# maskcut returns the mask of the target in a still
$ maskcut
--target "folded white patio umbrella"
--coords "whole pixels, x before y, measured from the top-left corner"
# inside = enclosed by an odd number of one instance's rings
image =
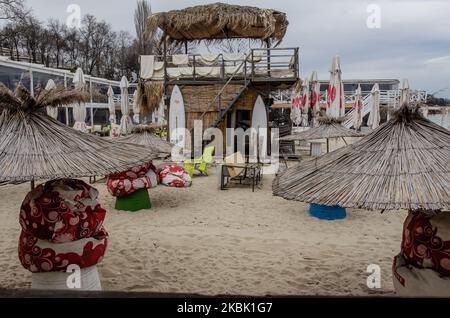
[[[302,120],[301,111],[301,106],[302,100],[301,89],[297,85],[294,90],[294,96],[292,100],[291,110],[290,117],[293,123],[293,124],[297,126],[301,124]]]
[[[353,116],[353,125],[356,130],[359,130],[361,126],[362,122],[362,108],[363,110],[362,96],[361,87],[359,83],[356,91],[355,94],[355,100]]]
[[[87,132],[87,126],[85,122],[86,118],[86,106],[83,102],[82,104],[74,104],[73,107],[73,115],[75,122],[73,127],[76,131],[77,130],[84,132]],[[73,81],[74,85],[76,89],[83,90],[85,85],[85,80],[83,72],[81,68],[78,68],[75,73]]]
[[[400,90],[400,105],[397,107],[401,107],[404,103],[409,102],[410,98],[410,88],[409,83],[407,79],[404,79],[402,83],[402,86]]]
[[[128,88],[129,84],[127,79],[124,75],[120,83],[121,93],[121,109],[122,115],[120,123],[120,131],[122,135],[130,134],[133,126],[132,121],[129,115],[130,113],[129,101],[128,94]]]
[[[137,93],[137,88],[134,92],[133,97],[133,107],[132,105],[133,111],[133,120],[135,124],[139,124],[140,122],[140,111],[139,106],[137,100],[138,102]]]
[[[371,91],[371,109],[368,120],[368,126],[373,129],[375,129],[379,126],[380,122],[380,92],[378,83],[375,83]]]
[[[109,116],[109,120],[111,124],[116,124],[115,104],[114,101],[114,92],[111,86],[109,86],[107,94],[108,96],[108,100]]]
[[[308,127],[309,126],[308,119],[308,115],[310,103],[310,92],[309,79],[305,78],[302,83],[302,90],[301,113],[302,121],[301,125],[304,127]]]
[[[46,107],[46,114],[55,119],[57,119],[58,115],[58,108],[56,107]],[[53,89],[57,87],[56,86],[55,82],[51,79],[49,79],[45,87],[45,90],[48,91]]]
[[[318,78],[317,72],[313,71],[311,75],[310,82],[311,93],[310,100],[310,105],[313,117],[314,125],[314,126],[318,126],[317,118],[320,112],[320,84]]]
[[[337,118],[345,115],[345,104],[341,70],[340,65],[340,60],[339,56],[335,56],[332,61],[332,64],[330,72],[330,81],[328,89],[327,100],[327,115],[330,117]]]

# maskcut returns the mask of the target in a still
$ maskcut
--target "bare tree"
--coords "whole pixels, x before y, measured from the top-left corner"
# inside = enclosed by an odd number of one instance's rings
[[[59,68],[64,62],[62,61],[63,57],[63,50],[66,46],[66,39],[63,37],[66,33],[66,28],[65,24],[64,24],[59,21],[54,19],[50,19],[47,26],[48,34],[51,45],[51,50],[56,63],[56,67]]]
[[[146,30],[146,24],[148,19],[152,14],[151,10],[151,6],[147,0],[138,0],[136,8],[134,14],[134,22],[136,31],[137,39],[138,53],[141,55],[150,54],[152,50],[153,43],[151,43],[153,39],[149,39]]]
[[[24,5],[24,0],[0,0],[0,20],[21,21],[25,18],[29,11],[25,10]]]

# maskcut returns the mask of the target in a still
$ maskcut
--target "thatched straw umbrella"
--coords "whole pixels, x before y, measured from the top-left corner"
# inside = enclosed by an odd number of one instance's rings
[[[15,93],[11,91],[4,85],[0,85],[0,168],[0,182],[22,182],[43,179],[53,179],[65,177],[82,177],[96,175],[105,175],[115,172],[119,172],[136,165],[148,162],[158,156],[145,147],[134,145],[130,145],[108,141],[96,136],[82,133],[68,127],[46,115],[45,110],[46,106],[53,107],[83,102],[88,99],[87,93],[76,90],[68,91],[63,88],[55,88],[49,91],[44,90],[35,98],[22,86],[18,86]]]
[[[187,8],[180,10],[176,10],[154,14],[149,18],[146,29],[150,36],[154,35],[159,27],[167,36],[169,42],[186,41],[198,41],[202,40],[213,41],[228,38],[250,38],[264,40],[270,39],[281,42],[287,30],[288,22],[285,14],[274,10],[245,6],[234,5],[219,3],[201,5]]]
[[[348,129],[341,125],[343,119],[341,118],[320,117],[318,120],[319,126],[297,133],[283,137],[278,140],[283,141],[294,141],[322,139],[327,139],[327,152],[329,152],[329,138],[342,138],[346,144],[344,137],[362,137],[362,134],[353,130]]]
[[[84,102],[89,98],[88,94],[79,90],[69,91],[63,88],[56,88],[41,91],[37,97],[33,97],[23,86],[18,86],[15,93],[0,84],[0,183],[34,181],[40,179],[56,179],[39,186],[28,193],[20,209],[20,224],[22,229],[19,241],[19,257],[22,265],[32,273],[32,288],[47,289],[68,289],[66,273],[70,265],[76,265],[80,270],[80,278],[83,283],[82,289],[101,289],[96,264],[102,260],[107,244],[107,234],[102,225],[105,211],[97,201],[98,192],[81,180],[67,179],[71,178],[119,172],[142,164],[146,164],[158,156],[146,147],[104,140],[99,137],[77,131],[62,124],[46,114],[45,108]]]
[[[437,210],[450,208],[450,131],[443,128],[425,119],[415,110],[404,106],[394,114],[392,119],[364,138],[355,143],[298,166],[288,169],[275,179],[273,189],[274,194],[288,199],[327,205],[336,205],[344,207],[387,210],[392,209],[413,209]]]
[[[405,209],[410,211],[408,218],[405,220],[401,253],[394,260],[394,283],[397,292],[403,295],[438,296],[450,296],[450,258],[448,253],[450,213],[438,213],[450,209],[450,131],[433,123],[422,116],[417,108],[410,108],[404,105],[393,114],[392,118],[369,135],[353,144],[296,167],[290,168],[278,175],[273,182],[273,194],[287,199],[323,205],[374,210],[394,210]]]
[[[117,141],[121,142],[141,145],[151,149],[151,151],[159,154],[159,156],[163,158],[171,155],[172,145],[168,142],[154,135],[155,130],[158,128],[163,127],[162,125],[156,125],[153,124],[149,125],[139,125],[134,127],[131,134],[127,136],[121,137]]]

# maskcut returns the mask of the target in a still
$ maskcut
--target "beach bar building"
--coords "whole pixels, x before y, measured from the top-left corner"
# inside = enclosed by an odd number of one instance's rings
[[[149,18],[147,29],[150,35],[162,32],[161,46],[163,54],[156,56],[141,56],[141,95],[151,96],[157,94],[157,98],[147,98],[148,104],[140,107],[154,110],[163,98],[168,107],[170,94],[176,85],[180,88],[185,108],[185,127],[188,131],[193,129],[195,120],[203,120],[203,130],[212,127],[217,127],[225,133],[225,128],[249,128],[252,118],[252,111],[259,95],[263,98],[267,111],[270,106],[270,94],[275,91],[292,87],[299,79],[299,49],[280,47],[288,26],[286,14],[278,11],[260,8],[216,3],[166,12],[155,13]],[[243,39],[249,42],[249,48],[240,52],[224,52],[201,54],[190,52],[191,44],[211,44],[230,43]],[[183,47],[183,54],[170,54],[170,48],[176,45]]]

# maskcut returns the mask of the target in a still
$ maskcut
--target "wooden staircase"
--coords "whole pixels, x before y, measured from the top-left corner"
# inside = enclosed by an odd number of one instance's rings
[[[247,54],[244,59],[220,90],[201,115],[199,119],[202,120],[206,114],[213,109],[215,105],[218,105],[219,116],[217,118],[214,122],[213,127],[218,127],[225,117],[228,112],[232,109],[236,102],[246,90],[250,83],[250,81],[247,77],[246,66]],[[233,92],[233,88],[237,84],[232,82],[242,68],[244,69],[244,78],[241,85],[239,85],[238,90]],[[230,95],[230,90],[232,91]]]
[[[226,115],[233,107],[237,101],[242,95],[246,90],[249,84],[249,81],[245,81],[243,85],[241,86],[237,92],[233,94],[231,100],[229,100],[224,108],[222,108],[221,106],[219,115],[217,118],[214,122],[213,127],[218,127],[222,121],[223,121],[226,116]]]

